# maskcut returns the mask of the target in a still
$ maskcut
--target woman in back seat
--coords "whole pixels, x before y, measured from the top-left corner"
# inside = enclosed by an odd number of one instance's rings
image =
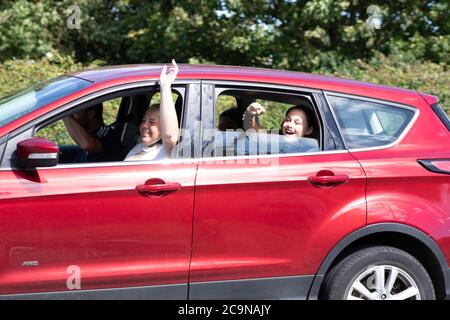
[[[288,109],[285,115],[285,117],[281,125],[281,134],[287,137],[291,136],[300,138],[301,137],[312,138],[318,140],[318,128],[316,118],[312,109],[300,105],[296,105]],[[256,132],[260,129],[255,117],[265,114],[265,108],[260,104],[255,102],[249,105],[244,113],[243,122],[244,130],[254,129]]]

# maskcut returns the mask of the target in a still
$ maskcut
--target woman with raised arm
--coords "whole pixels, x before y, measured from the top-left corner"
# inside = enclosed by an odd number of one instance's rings
[[[309,137],[317,140],[317,132],[315,132],[316,124],[314,112],[310,108],[299,105],[295,105],[287,110],[283,121],[281,124],[281,134],[288,137],[290,136],[299,137]],[[244,130],[253,130],[257,132],[261,129],[260,128],[256,120],[257,117],[265,113],[265,109],[261,104],[254,102],[248,106],[243,116],[243,124]]]
[[[171,86],[178,74],[178,67],[174,59],[168,68],[165,64],[160,75],[160,92],[161,96],[159,105],[155,104],[151,105],[144,115],[141,123],[139,127],[142,142],[135,146],[126,156],[125,161],[152,160],[159,160],[169,158],[173,149],[176,146],[179,135],[179,130],[178,121],[174,104],[172,97]]]

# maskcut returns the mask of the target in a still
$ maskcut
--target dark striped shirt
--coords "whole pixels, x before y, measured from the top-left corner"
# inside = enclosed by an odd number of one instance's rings
[[[80,149],[75,162],[79,163],[86,162],[96,162],[117,161],[121,161],[124,159],[125,155],[120,139],[119,133],[111,126],[103,126],[90,133],[93,135],[99,140],[102,145],[102,151],[97,153],[89,152]]]

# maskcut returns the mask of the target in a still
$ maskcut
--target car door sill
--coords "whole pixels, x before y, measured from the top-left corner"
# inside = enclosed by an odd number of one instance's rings
[[[164,285],[143,287],[134,287],[107,289],[85,290],[78,290],[58,292],[52,292],[23,294],[0,295],[0,300],[186,300],[188,287],[187,283],[183,284]]]
[[[193,300],[208,299],[206,300],[227,299],[237,299],[246,300],[244,299],[271,300],[276,299],[289,300],[293,299],[298,300],[306,300],[309,290],[314,279],[313,275],[309,276],[294,276],[270,278],[266,278],[205,282],[194,282],[189,285],[189,299]]]

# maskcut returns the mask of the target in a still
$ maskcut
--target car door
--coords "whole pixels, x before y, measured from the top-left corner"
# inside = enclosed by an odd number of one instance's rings
[[[194,199],[194,186],[197,163],[190,159],[170,159],[159,161],[153,161],[65,164],[50,168],[38,168],[34,170],[23,170],[6,165],[0,169],[0,180],[3,186],[0,195],[0,293],[5,297],[17,297],[13,294],[43,293],[29,297],[50,298],[123,298],[183,299],[187,298],[188,267],[191,253],[192,219]],[[192,117],[198,110],[199,84],[192,83],[184,87],[183,98],[190,97],[184,104],[184,117]],[[11,133],[6,148],[3,164],[7,164],[17,143],[33,135],[34,127],[15,136]]]
[[[205,156],[200,162],[197,174],[193,244],[193,253],[190,275],[190,299],[215,298],[305,298],[315,274],[326,255],[341,238],[366,224],[365,175],[359,163],[344,149],[331,115],[324,102],[320,91],[285,87],[229,83],[204,83],[202,89],[202,113],[204,146],[211,142],[211,137],[206,134],[208,129],[215,130],[214,104],[220,94],[226,90],[243,92],[237,100],[261,96],[295,101],[297,95],[308,97],[315,108],[321,124],[321,149],[315,152],[243,156],[233,156],[217,158]]]

